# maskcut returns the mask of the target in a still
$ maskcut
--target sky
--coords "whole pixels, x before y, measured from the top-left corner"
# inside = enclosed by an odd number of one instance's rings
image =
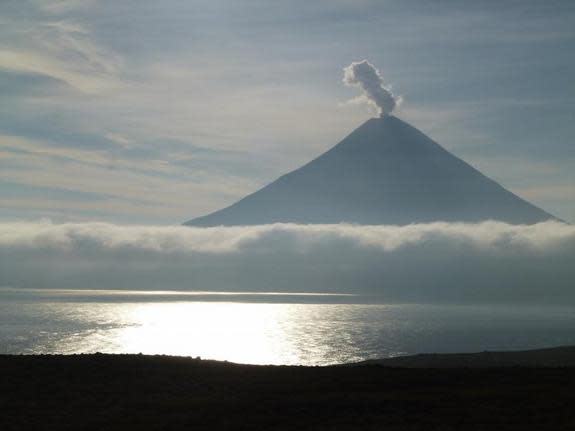
[[[0,221],[109,222],[123,224],[174,225],[228,205],[327,150],[375,113],[368,106],[346,103],[360,93],[342,82],[344,66],[366,59],[380,70],[384,79],[404,101],[394,113],[518,195],[569,222],[575,222],[575,3],[571,1],[414,1],[329,0],[276,2],[261,0],[122,0],[1,0],[0,9]]]

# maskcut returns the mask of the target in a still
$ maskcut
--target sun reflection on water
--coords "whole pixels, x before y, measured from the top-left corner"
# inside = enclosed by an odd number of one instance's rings
[[[116,341],[124,352],[158,353],[175,355],[198,356],[202,355],[208,358],[226,360],[245,363],[261,363],[298,362],[300,358],[289,346],[286,325],[291,319],[288,315],[293,313],[289,306],[276,304],[210,303],[173,303],[139,304],[132,306],[129,320],[137,324],[119,329]]]
[[[323,365],[423,352],[448,352],[536,348],[564,344],[575,344],[575,314],[572,307],[554,307],[392,305],[357,303],[328,303],[342,298],[323,298],[321,303],[285,301],[296,299],[274,295],[236,294],[233,299],[222,295],[156,295],[133,293],[47,292],[37,295],[0,290],[0,353],[133,353],[179,355],[255,364],[284,364]]]
[[[363,359],[365,344],[362,334],[365,330],[360,321],[367,308],[380,315],[385,312],[385,306],[373,306],[346,304],[288,304],[209,302],[178,302],[172,303],[124,304],[122,320],[126,323],[107,336],[113,340],[113,346],[107,349],[111,352],[200,356],[205,358],[255,364],[324,364],[346,362]],[[385,329],[380,321],[379,330],[392,334],[394,324],[391,320]],[[394,349],[393,336],[389,338],[389,346]],[[99,339],[96,344],[101,345]]]

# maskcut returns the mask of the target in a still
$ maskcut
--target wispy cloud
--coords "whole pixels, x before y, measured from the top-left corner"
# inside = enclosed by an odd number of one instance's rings
[[[522,195],[530,199],[545,199],[549,200],[552,199],[575,200],[575,185],[571,184],[565,185],[557,185],[545,187],[546,186],[536,187],[531,187],[518,190]]]
[[[12,70],[48,76],[64,82],[78,90],[87,93],[97,93],[105,89],[113,88],[114,82],[104,75],[100,75],[93,73],[88,74],[78,70],[71,69],[66,64],[56,61],[52,58],[37,53],[25,52],[22,51],[18,52],[6,50],[0,50],[0,69]]]
[[[62,81],[78,91],[90,94],[96,94],[106,90],[117,88],[120,84],[119,76],[122,64],[122,60],[119,55],[96,44],[93,40],[89,31],[83,26],[77,22],[45,18],[33,22],[21,21],[11,22],[3,19],[0,22],[13,30],[13,34],[18,36],[12,44],[4,43],[0,45],[0,69],[47,76]]]
[[[74,159],[78,155],[62,153],[58,149],[51,154],[69,156],[66,160],[46,158],[46,153],[39,152],[23,153],[5,153],[3,159],[11,164],[0,172],[0,179],[13,184],[18,184],[40,188],[53,188],[72,191],[100,194],[126,200],[134,210],[138,207],[138,202],[145,202],[149,205],[154,205],[162,210],[172,220],[186,219],[184,215],[191,213],[200,214],[207,205],[215,209],[240,197],[256,188],[252,182],[230,176],[225,182],[221,176],[217,180],[209,174],[191,171],[183,178],[176,175],[178,168],[159,175],[162,171],[158,168],[154,176],[153,163],[142,163],[139,169],[134,169],[136,163],[116,163],[112,160],[108,160],[97,154],[91,155],[87,152],[79,155],[80,160]],[[59,202],[54,200],[54,209],[58,208]],[[146,207],[140,206],[140,211],[145,211]]]

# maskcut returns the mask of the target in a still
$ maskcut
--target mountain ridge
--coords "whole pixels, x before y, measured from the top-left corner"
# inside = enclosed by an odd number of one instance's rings
[[[400,225],[438,221],[459,222],[478,222],[486,220],[497,220],[515,224],[530,224],[556,218],[509,191],[442,147],[417,129],[394,116],[387,116],[369,119],[337,144],[319,156],[233,204],[218,211],[186,222],[189,226],[250,225],[283,222],[312,224],[323,223],[396,224]]]

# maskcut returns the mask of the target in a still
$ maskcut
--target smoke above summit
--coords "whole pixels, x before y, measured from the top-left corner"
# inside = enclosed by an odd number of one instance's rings
[[[373,105],[377,110],[380,116],[391,114],[401,101],[400,97],[393,94],[390,86],[385,84],[382,75],[375,66],[366,60],[358,62],[353,62],[348,66],[343,69],[344,73],[343,81],[347,86],[354,87],[358,87],[362,90],[363,94],[351,100],[353,103],[365,103]]]

